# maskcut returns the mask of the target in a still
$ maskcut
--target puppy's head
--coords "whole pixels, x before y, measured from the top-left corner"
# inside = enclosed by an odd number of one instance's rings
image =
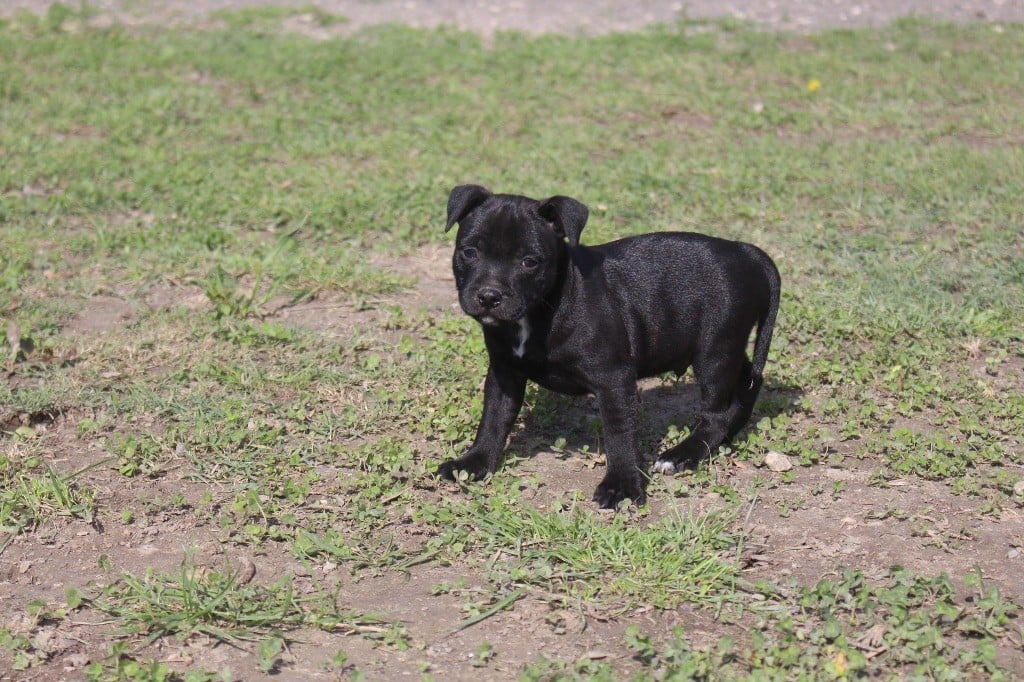
[[[479,185],[464,185],[453,188],[448,201],[446,230],[459,223],[453,262],[453,267],[461,306],[465,312],[485,325],[492,326],[517,322],[548,294],[557,281],[567,244],[576,246],[588,216],[588,209],[581,203],[568,197],[558,196],[540,201],[517,195],[494,194]]]

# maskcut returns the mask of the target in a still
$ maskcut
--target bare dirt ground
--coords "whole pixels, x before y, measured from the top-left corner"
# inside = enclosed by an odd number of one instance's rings
[[[351,659],[374,680],[420,676],[425,658],[435,679],[478,679],[472,656],[481,642],[501,642],[499,666],[510,677],[540,654],[564,660],[621,658],[624,623],[590,619],[583,630],[584,612],[556,612],[542,599],[527,599],[470,629],[453,633],[463,616],[460,596],[430,594],[433,586],[463,578],[454,568],[430,565],[413,569],[408,577],[338,575],[336,567],[324,564],[312,575],[287,553],[240,557],[212,529],[196,527],[190,519],[156,503],[132,529],[111,535],[95,524],[76,522],[12,542],[0,564],[0,602],[23,605],[34,599],[59,604],[66,587],[106,578],[95,558],[115,554],[126,558],[120,566],[173,572],[180,562],[182,547],[191,546],[208,561],[254,562],[257,581],[288,573],[308,582],[336,580],[352,608],[404,621],[423,649],[389,654],[386,661],[365,640],[350,637],[343,646]],[[880,576],[895,562],[930,576],[940,571],[962,576],[977,567],[1013,601],[1024,603],[1024,559],[1020,552],[1022,517],[1020,510],[1007,510],[996,519],[981,512],[982,501],[953,496],[945,485],[919,481],[882,488],[868,484],[870,462],[861,468],[797,467],[792,484],[764,489],[749,518],[750,535],[766,550],[754,555],[751,577],[790,575],[810,585],[843,563]],[[878,0],[861,2],[792,0],[638,0],[472,0],[318,0],[316,7],[348,18],[343,31],[391,21],[425,27],[446,24],[487,34],[503,28],[533,32],[598,33],[635,30],[653,22],[726,16],[749,19],[768,28],[805,30],[882,24],[912,14],[961,20],[1024,21],[1024,0]],[[168,0],[164,2],[99,0],[97,19],[129,23],[198,22],[217,10],[270,4],[308,6],[308,0]],[[455,300],[446,250],[430,250],[393,266],[420,281],[415,291],[394,301],[400,305],[449,312]],[[541,483],[539,505],[570,490],[591,490],[603,472],[584,459],[543,452],[518,464],[522,476],[537,475]],[[17,677],[0,669],[0,679],[82,680],[84,663],[104,656],[104,650],[70,632],[54,630],[43,643],[60,663]],[[327,335],[382,334],[371,311],[334,310],[326,316],[323,301],[280,311],[281,320],[318,329]],[[172,473],[163,479],[125,485],[123,477],[110,476],[109,489],[100,491],[112,508],[130,507],[139,499],[163,500],[179,494],[195,502],[206,489]],[[139,313],[120,298],[100,297],[90,302],[66,330],[85,345],[117,330]],[[254,671],[253,655],[192,640],[186,645],[170,642],[147,654],[167,661],[194,662],[210,670],[231,662],[237,670]],[[274,677],[281,680],[339,679],[323,669],[338,644],[313,638],[291,648],[295,663]],[[78,469],[107,455],[83,450],[72,415],[35,415],[34,427],[48,430],[66,460]],[[679,623],[696,644],[713,635],[707,616],[684,609],[627,615],[645,629],[666,632]],[[722,462],[713,465],[722,483],[741,490],[765,472],[740,463]],[[203,306],[203,295],[185,288],[152,293],[149,306]],[[668,389],[651,385],[644,393],[655,422],[668,391],[685,400],[686,387]],[[24,9],[43,13],[49,0],[3,0],[0,16]],[[1005,660],[1005,664],[1024,677],[1024,661]],[[714,505],[714,500],[694,500],[697,507]],[[830,494],[842,480],[842,494]]]
[[[129,23],[196,22],[220,10],[274,5],[298,7],[316,6],[323,11],[347,18],[344,31],[356,31],[368,25],[396,22],[421,27],[448,25],[485,34],[500,30],[516,30],[534,33],[601,33],[635,30],[652,23],[673,21],[683,18],[697,19],[727,17],[753,21],[770,29],[811,30],[828,27],[853,27],[885,24],[903,16],[913,15],[962,20],[1024,21],[1024,0],[636,0],[567,0],[556,2],[545,0],[321,0],[312,3],[304,0],[95,0],[88,3],[103,19]],[[22,9],[43,13],[53,0],[5,0],[0,7],[0,16]]]

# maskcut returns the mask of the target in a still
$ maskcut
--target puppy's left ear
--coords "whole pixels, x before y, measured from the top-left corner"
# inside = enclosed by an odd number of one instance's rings
[[[460,221],[493,194],[487,189],[478,185],[461,185],[452,189],[447,204],[447,217],[445,233],[456,223]]]
[[[587,221],[589,214],[588,208],[582,203],[572,198],[565,196],[555,196],[540,203],[538,209],[541,216],[553,224],[556,234],[567,239],[570,246],[579,246],[580,235]]]

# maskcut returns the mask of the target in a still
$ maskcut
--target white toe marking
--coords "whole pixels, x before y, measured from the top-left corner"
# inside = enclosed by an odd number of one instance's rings
[[[513,350],[514,355],[520,359],[524,356],[526,344],[530,333],[530,327],[527,319],[524,315],[519,321],[520,328],[519,335],[519,343]]]
[[[676,473],[677,469],[674,463],[662,460],[658,460],[653,467],[656,472],[665,475],[672,475]]]

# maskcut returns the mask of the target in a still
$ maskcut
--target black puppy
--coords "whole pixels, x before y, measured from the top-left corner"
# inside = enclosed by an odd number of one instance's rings
[[[540,201],[517,195],[495,194],[477,185],[454,187],[448,200],[446,231],[459,222],[453,265],[461,308],[481,323],[490,363],[484,386],[484,410],[474,443],[461,458],[441,464],[439,474],[452,480],[460,469],[479,479],[497,469],[508,436],[523,403],[527,379],[561,394],[595,394],[603,423],[608,469],[593,498],[604,508],[613,508],[627,498],[640,505],[645,499],[644,457],[640,454],[637,379],[672,371],[681,374],[691,365],[700,390],[700,413],[688,439],[661,454],[653,469],[667,475],[709,456],[721,443],[735,435],[749,419],[760,388],[779,302],[780,276],[770,257],[753,245],[691,233],[651,233],[592,247],[578,245],[589,211],[582,203],[563,195]],[[747,359],[746,346],[755,324],[757,328],[753,364]]]

